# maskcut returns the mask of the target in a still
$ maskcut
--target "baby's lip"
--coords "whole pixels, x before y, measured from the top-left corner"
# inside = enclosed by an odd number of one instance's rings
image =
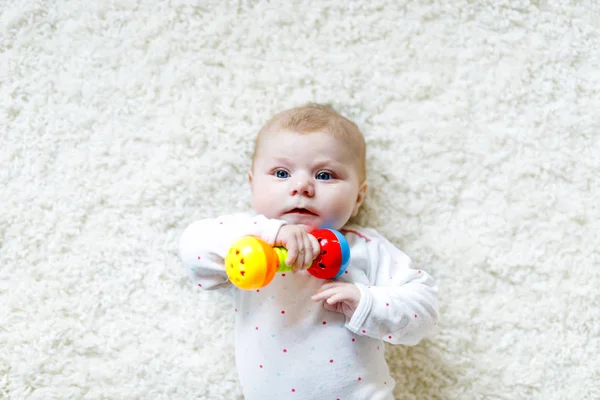
[[[317,216],[319,215],[312,210],[307,208],[297,207],[296,208],[291,209],[285,213],[288,214],[295,214],[312,215]]]

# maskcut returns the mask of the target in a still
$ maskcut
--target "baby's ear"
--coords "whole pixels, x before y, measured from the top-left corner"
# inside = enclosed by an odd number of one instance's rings
[[[366,180],[361,184],[361,185],[359,189],[355,205],[352,214],[352,216],[356,216],[358,213],[359,209],[365,198],[367,194],[368,188],[368,184]]]

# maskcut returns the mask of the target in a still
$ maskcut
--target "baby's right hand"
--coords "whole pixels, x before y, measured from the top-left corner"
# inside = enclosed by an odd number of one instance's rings
[[[288,252],[288,256],[286,260],[286,265],[293,266],[293,271],[309,268],[313,261],[320,254],[320,246],[316,238],[307,232],[310,228],[304,225],[282,225],[275,239],[275,246],[282,246],[286,248]]]

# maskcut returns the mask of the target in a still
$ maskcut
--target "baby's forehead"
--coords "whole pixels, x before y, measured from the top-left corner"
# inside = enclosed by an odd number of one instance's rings
[[[360,177],[364,180],[365,170],[364,156],[356,151],[342,138],[337,138],[328,133],[304,134],[297,136],[290,132],[276,136],[264,138],[264,142],[256,150],[252,165],[258,164],[266,168],[277,166],[296,168],[301,166],[312,169],[329,168],[334,170],[355,169]],[[289,135],[294,135],[298,140],[291,139]]]
[[[283,153],[294,154],[301,150],[309,148],[314,151],[308,155],[324,157],[341,158],[350,157],[354,159],[359,155],[358,146],[354,146],[349,137],[345,137],[333,134],[326,131],[316,131],[306,133],[282,130],[267,133],[258,139],[256,146],[255,157],[266,155],[274,156],[272,153]]]
[[[295,138],[302,138],[304,143],[313,143],[318,144],[325,141],[333,145],[338,148],[359,148],[361,143],[357,138],[354,138],[350,135],[332,133],[325,129],[307,132],[299,132],[291,130],[281,129],[274,130],[261,133],[257,139],[257,147],[265,142],[271,144],[277,140],[287,140]]]

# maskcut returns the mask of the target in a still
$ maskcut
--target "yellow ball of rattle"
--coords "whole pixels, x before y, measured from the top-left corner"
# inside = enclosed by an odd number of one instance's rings
[[[230,281],[236,286],[242,289],[259,289],[269,284],[277,271],[279,264],[279,260],[275,252],[271,246],[260,239],[253,237],[245,237],[236,241],[231,247],[225,258],[225,269]]]

